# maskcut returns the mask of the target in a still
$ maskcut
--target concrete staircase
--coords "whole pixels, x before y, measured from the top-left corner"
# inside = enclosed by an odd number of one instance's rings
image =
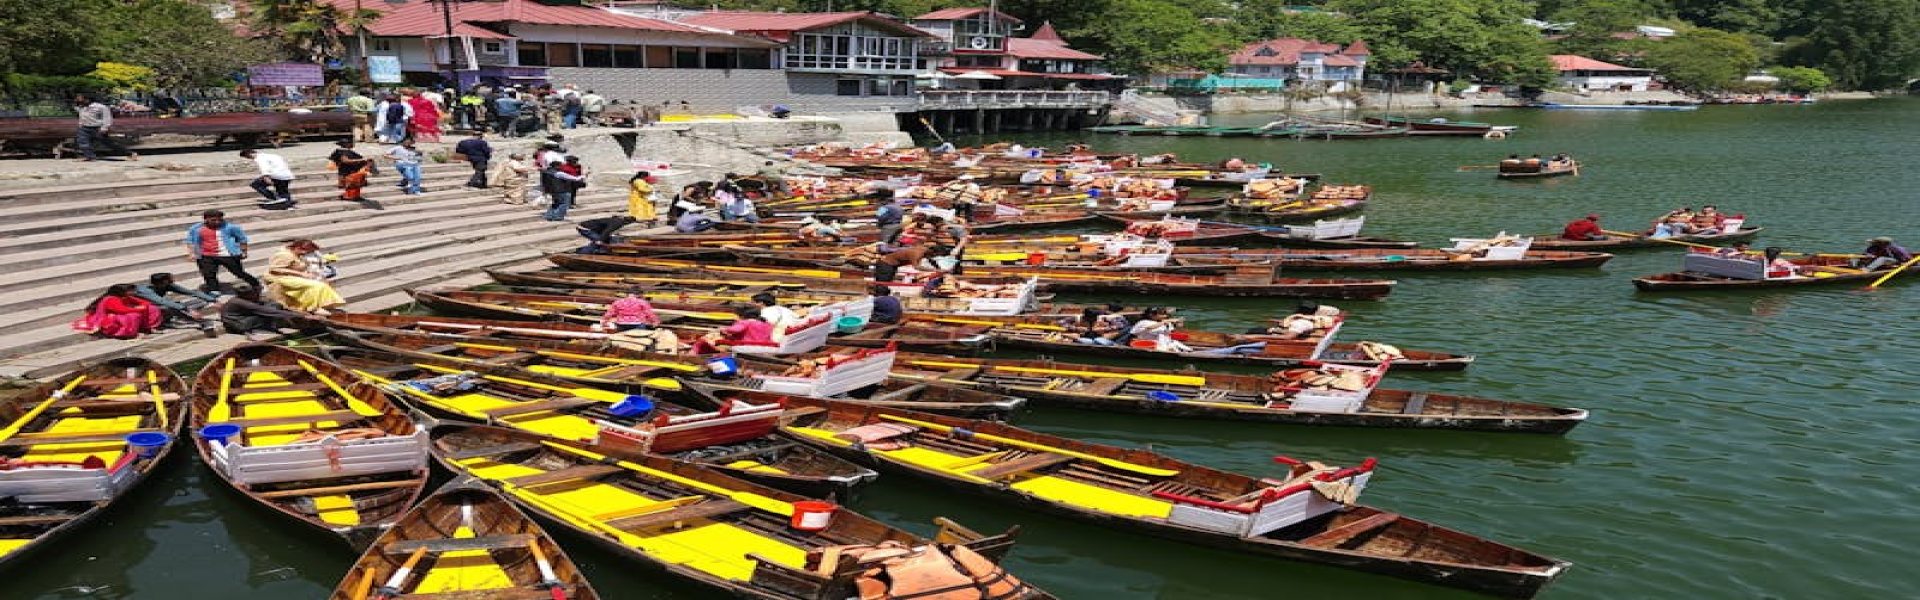
[[[0,191],[0,223],[0,300],[0,377],[43,378],[58,375],[76,365],[127,354],[143,354],[170,364],[211,355],[241,340],[232,334],[206,340],[195,330],[165,330],[138,340],[97,339],[75,333],[67,327],[89,301],[111,284],[144,282],[150,273],[171,271],[182,284],[195,287],[201,280],[184,247],[185,233],[205,209],[219,208],[252,239],[247,271],[260,276],[267,260],[287,239],[310,238],[342,257],[336,286],[355,311],[373,311],[409,304],[405,288],[485,283],[484,269],[538,269],[546,253],[569,250],[582,242],[571,224],[541,221],[541,206],[503,204],[493,191],[462,188],[470,172],[464,164],[425,165],[426,194],[406,197],[395,186],[398,178],[389,167],[365,189],[372,203],[338,201],[331,172],[301,172],[291,192],[301,205],[292,211],[264,211],[254,205],[258,197],[246,184],[251,176],[197,176],[166,180],[96,184]],[[572,215],[575,221],[625,211],[625,193],[615,186],[593,186],[582,193]]]

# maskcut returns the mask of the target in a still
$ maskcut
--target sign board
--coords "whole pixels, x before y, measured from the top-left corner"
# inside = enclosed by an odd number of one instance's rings
[[[300,63],[278,63],[248,67],[248,84],[255,86],[321,86],[325,83],[321,65]]]
[[[398,56],[368,56],[366,60],[370,81],[377,83],[402,83],[401,66]]]

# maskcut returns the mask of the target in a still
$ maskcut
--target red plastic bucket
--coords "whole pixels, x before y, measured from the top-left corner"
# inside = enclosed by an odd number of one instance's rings
[[[819,531],[828,528],[838,507],[830,503],[818,501],[799,501],[792,503],[793,511],[791,515],[790,527],[797,530],[808,531]]]
[[[1027,264],[1036,266],[1045,264],[1048,256],[1044,253],[1029,253],[1026,260]]]

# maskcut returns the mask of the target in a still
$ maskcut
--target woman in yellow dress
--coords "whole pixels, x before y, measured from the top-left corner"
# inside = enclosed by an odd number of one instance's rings
[[[318,245],[309,239],[294,239],[271,257],[266,274],[262,279],[269,283],[270,296],[290,308],[323,317],[343,308],[346,302],[333,287],[322,269]]]
[[[653,196],[654,190],[650,173],[646,171],[640,171],[635,173],[629,182],[628,212],[636,221],[647,227],[654,227],[657,223],[657,209]]]

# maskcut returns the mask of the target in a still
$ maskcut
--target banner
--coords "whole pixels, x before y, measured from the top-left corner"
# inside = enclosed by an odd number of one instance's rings
[[[400,61],[397,56],[368,56],[366,59],[370,80],[375,83],[398,83],[402,82]]]
[[[255,86],[321,86],[325,84],[321,65],[301,63],[278,63],[248,67],[248,84]]]

